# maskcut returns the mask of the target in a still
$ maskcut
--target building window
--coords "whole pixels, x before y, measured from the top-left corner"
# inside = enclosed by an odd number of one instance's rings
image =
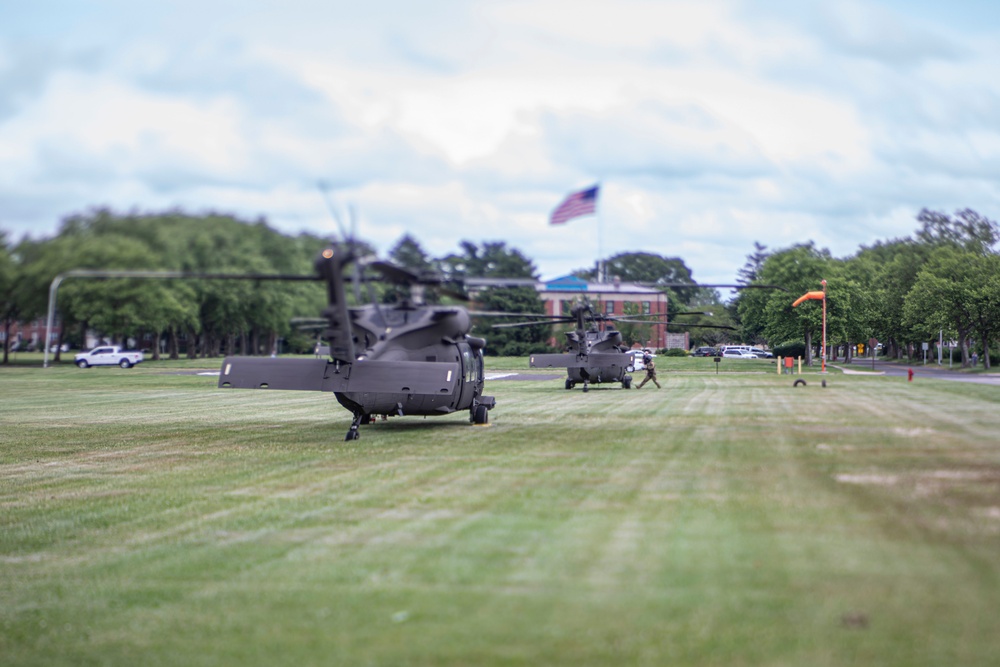
[[[651,302],[649,301],[643,301],[642,304],[642,313],[645,314],[651,314]]]
[[[615,305],[613,301],[608,301],[606,302],[605,303],[605,313],[608,314],[614,314],[615,310],[614,305]]]

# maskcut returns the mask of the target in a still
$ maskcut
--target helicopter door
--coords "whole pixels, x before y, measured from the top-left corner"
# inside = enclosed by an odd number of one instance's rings
[[[459,343],[458,346],[461,358],[462,377],[461,390],[458,403],[455,409],[463,409],[471,406],[476,390],[482,375],[482,364],[481,359],[477,359],[477,356],[467,343]]]

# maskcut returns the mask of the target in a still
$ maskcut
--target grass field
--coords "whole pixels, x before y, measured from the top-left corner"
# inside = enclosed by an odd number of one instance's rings
[[[176,373],[185,364],[149,363],[133,369],[0,367],[0,664],[6,665],[988,665],[1000,664],[1000,387],[831,373],[824,389],[814,373],[800,389],[764,362],[716,375],[712,359],[658,359],[664,389],[564,391],[561,380],[498,380],[487,385],[499,402],[488,427],[471,426],[465,414],[435,419],[394,419],[363,428],[361,441],[343,442],[351,417],[327,394],[216,390],[214,378]],[[498,360],[491,369],[524,368],[525,360]]]

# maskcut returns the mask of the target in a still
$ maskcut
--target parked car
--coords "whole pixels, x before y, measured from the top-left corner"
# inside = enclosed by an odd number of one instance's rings
[[[774,358],[774,354],[770,351],[763,350],[759,348],[754,348],[749,350],[759,358],[771,359]]]
[[[712,356],[716,356],[720,353],[713,347],[709,347],[699,347],[692,351],[691,356],[706,357]]]
[[[722,355],[723,357],[728,358],[757,359],[757,355],[749,351],[734,349],[731,348],[724,351]]]

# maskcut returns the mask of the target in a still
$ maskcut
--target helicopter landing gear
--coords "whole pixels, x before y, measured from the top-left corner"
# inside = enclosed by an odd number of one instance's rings
[[[589,391],[589,382],[585,380],[583,386],[583,392],[585,393]]]
[[[473,408],[471,421],[475,424],[481,425],[488,423],[488,410],[485,405],[479,404]]]
[[[575,386],[575,382],[574,382],[570,379],[567,378],[565,382],[565,389],[567,390],[571,390]]]
[[[623,377],[622,384],[622,389],[630,389],[632,385],[632,377],[628,375]]]
[[[345,441],[351,441],[360,439],[359,427],[361,423],[371,423],[371,416],[363,413],[355,413],[351,426],[345,437]]]

